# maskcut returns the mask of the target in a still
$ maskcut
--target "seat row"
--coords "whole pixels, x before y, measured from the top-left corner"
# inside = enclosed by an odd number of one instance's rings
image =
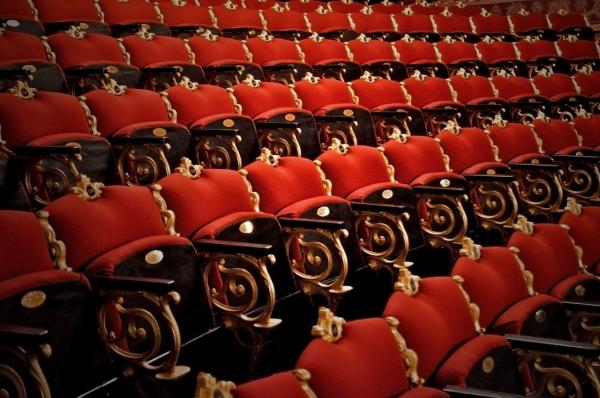
[[[476,40],[478,35],[493,34],[512,39],[517,35],[539,35],[552,40],[563,34],[575,34],[593,40],[593,32],[584,16],[580,14],[562,12],[550,15],[530,14],[526,11],[509,16],[492,15],[483,8],[471,16],[461,14],[461,7],[440,8],[411,5],[394,9],[393,13],[384,4],[369,6],[362,3],[327,2],[273,2],[263,9],[245,8],[230,1],[222,4],[200,6],[192,2],[177,1],[153,3],[140,0],[121,2],[114,0],[80,0],[76,3],[64,1],[52,2],[41,0],[32,3],[20,0],[0,8],[0,15],[6,20],[5,27],[39,35],[46,33],[50,34],[74,24],[85,23],[92,31],[119,36],[136,32],[138,24],[148,24],[154,33],[162,34],[189,35],[196,31],[217,28],[225,34],[240,37],[254,36],[263,31],[279,32],[285,35],[307,36],[314,32],[340,38],[351,38],[361,33],[381,35],[392,37],[405,34],[416,34],[435,41],[448,34]],[[296,5],[307,9],[300,11]],[[352,8],[345,11],[339,8]],[[428,13],[421,13],[425,8]]]

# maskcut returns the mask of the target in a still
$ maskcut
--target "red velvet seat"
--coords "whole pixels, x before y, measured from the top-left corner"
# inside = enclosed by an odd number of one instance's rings
[[[397,30],[400,34],[408,36],[418,40],[424,40],[433,42],[439,40],[439,35],[437,34],[430,14],[415,13],[411,7],[407,7],[400,12],[395,12],[393,17],[397,25]]]
[[[355,38],[357,34],[350,22],[347,12],[343,12],[333,11],[325,9],[320,10],[305,12],[306,20],[311,32],[315,33],[325,38],[346,41]]]
[[[560,35],[569,34],[574,34],[583,39],[593,40],[593,35],[592,30],[586,16],[584,14],[575,12],[562,12],[560,11],[556,13],[549,13],[547,17],[550,27]]]
[[[306,369],[311,373],[310,385],[318,397],[329,398],[342,396],[350,398],[367,396],[375,398],[392,397],[420,397],[441,398],[449,396],[442,391],[427,387],[413,385],[419,383],[414,363],[407,358],[415,353],[403,347],[403,338],[389,330],[394,327],[395,319],[370,318],[347,322],[336,331],[341,335],[338,341],[328,341],[325,336],[314,340],[306,347],[296,365]]]
[[[209,31],[207,31],[200,36],[195,36],[189,39],[188,43],[190,47],[195,55],[195,62],[203,68],[209,83],[229,87],[245,79],[250,74],[259,79],[263,79],[263,74],[260,66],[249,61],[248,54],[241,41],[227,37],[222,37],[215,35]]]
[[[100,34],[86,32],[74,26],[69,31],[56,33],[48,37],[48,41],[56,56],[56,61],[66,73],[71,90],[78,95],[101,87],[101,81],[104,74],[109,74],[121,84],[133,87],[138,84],[140,77],[140,70],[130,64],[129,57],[115,38]]]
[[[361,35],[357,39],[348,41],[347,45],[353,56],[353,60],[361,65],[362,69],[378,76],[400,81],[407,77],[407,73],[405,65],[399,61],[399,55],[391,43],[381,40],[377,40]]]
[[[576,117],[572,121],[573,124],[579,136],[581,137],[583,145],[589,147],[596,149],[596,150],[600,148],[600,135],[596,132],[598,132],[598,126],[600,126],[600,116],[587,113]]]
[[[250,117],[254,120],[257,127],[260,147],[269,147],[274,153],[281,155],[291,155],[315,158],[321,152],[317,128],[312,114],[300,107],[289,87],[278,83],[270,82],[262,82],[248,79],[246,82],[238,84],[233,87],[233,93],[241,106],[241,113]]]
[[[512,120],[529,123],[537,117],[539,111],[545,111],[549,106],[548,99],[540,95],[532,80],[525,77],[506,74],[491,76],[492,83],[498,92],[497,96],[508,102],[510,107]]]
[[[359,1],[349,0],[339,1],[341,2],[330,3],[329,5],[332,11],[345,13],[349,13],[358,12],[365,8],[365,4]]]
[[[87,32],[94,33],[110,34],[108,26],[103,22],[93,1],[89,0],[63,1],[36,0],[34,4],[38,12],[39,21],[44,24],[47,35],[66,29],[71,25],[78,25],[82,23],[87,26]]]
[[[141,185],[149,185],[168,173],[178,165],[182,156],[187,156],[190,150],[191,135],[187,128],[183,125],[175,122],[173,111],[168,109],[160,94],[149,90],[129,88],[118,85],[112,80],[105,89],[88,92],[83,100],[97,121],[97,128],[100,135],[109,139],[117,146],[119,166],[120,170],[127,170],[128,176],[121,175],[122,180]],[[115,114],[114,109],[127,109],[128,111]]]
[[[0,6],[0,17],[7,22],[3,22],[3,26],[6,30],[27,33],[37,36],[42,36],[45,32],[44,28],[37,18],[37,10],[31,7],[31,3],[27,0],[17,0],[9,2],[3,2]]]
[[[583,66],[587,65],[594,66],[599,62],[598,59],[600,57],[598,48],[595,41],[589,40],[579,39],[573,36],[567,36],[567,37],[556,42],[556,46],[559,51],[561,56],[567,59],[571,64],[571,70],[576,71]]]
[[[371,7],[362,6],[364,8],[350,13],[349,17],[353,25],[356,32],[372,38],[377,38],[388,41],[392,41],[398,39],[400,35],[396,32],[395,25],[395,21],[392,19],[390,14],[377,12]]]
[[[182,40],[173,37],[156,35],[143,29],[139,34],[123,37],[123,44],[130,56],[130,63],[139,68],[143,73],[141,85],[149,89],[160,91],[166,89],[180,81],[183,76],[188,77],[192,82],[204,82],[204,75],[201,67],[194,63],[194,55]]]
[[[533,273],[534,278],[533,287],[537,292],[544,293],[563,299],[568,298],[575,298],[593,300],[598,300],[599,291],[599,282],[595,276],[583,272],[583,265],[572,239],[562,226],[554,224],[537,224],[533,225],[524,221],[520,223],[522,227],[512,235],[507,246],[513,246],[519,249],[518,257],[523,261],[526,269]]]
[[[195,156],[198,163],[202,162],[206,167],[238,169],[254,160],[259,153],[258,140],[255,127],[251,118],[237,113],[237,107],[230,94],[222,87],[204,84],[199,85],[190,82],[186,84],[174,86],[166,90],[167,98],[171,105],[177,112],[177,120],[188,128],[192,133],[195,149]]]
[[[476,32],[480,37],[488,36],[491,37],[497,37],[503,40],[510,39],[513,35],[509,19],[507,15],[498,15],[487,12],[487,13],[470,16]]]
[[[450,83],[457,95],[457,100],[466,106],[468,112],[470,125],[476,127],[486,128],[493,122],[496,117],[504,119],[510,116],[508,113],[509,109],[508,103],[503,99],[497,97],[497,91],[489,78],[468,73],[461,73],[450,77]]]
[[[597,98],[600,93],[600,71],[584,70],[573,75],[573,77],[577,83],[580,89],[582,94],[592,98]]]
[[[294,11],[305,12],[311,12],[316,10],[320,8],[328,9],[328,3],[317,0],[311,0],[307,1],[301,0],[292,0],[287,2],[287,6],[290,10]]]
[[[523,9],[521,11],[510,15],[510,18],[514,33],[521,36],[529,36],[551,40],[555,40],[555,32],[550,28],[546,14],[534,12],[529,12]]]
[[[55,55],[50,49],[45,37],[40,38],[29,34],[16,31],[4,31],[0,36],[0,70],[8,75],[0,77],[0,83],[4,89],[9,88],[15,79],[25,80],[28,75],[33,79],[29,82],[32,86],[41,90],[54,91],[66,91],[66,85],[65,78],[61,69],[55,62]],[[31,72],[23,75],[22,73],[28,70]],[[11,73],[17,73],[11,77]]]
[[[259,10],[248,8],[220,6],[212,6],[212,14],[215,19],[215,24],[225,36],[239,39],[243,39],[256,36],[266,29]]]
[[[27,171],[23,169],[26,183],[31,185],[28,192],[34,202],[43,203],[67,192],[75,177],[67,162],[71,159],[76,170],[87,174],[93,179],[99,181],[112,181],[114,171],[114,161],[110,146],[105,138],[97,136],[91,128],[83,108],[76,97],[67,94],[41,91],[37,92],[22,84],[16,93],[0,93],[0,124],[2,128],[2,137],[9,149],[18,152],[18,146],[37,148],[41,153],[29,155],[28,163],[42,162],[40,170],[32,167]],[[76,146],[80,148],[81,161],[76,160],[74,156],[50,150],[43,151],[46,146]],[[63,173],[63,178],[54,178],[51,186],[44,175],[44,171],[52,173]]]
[[[292,39],[296,38],[301,39],[310,36],[310,33],[305,21],[303,13],[299,11],[289,10],[283,7],[278,7],[274,8],[266,9],[262,11],[263,18],[265,19],[269,32],[274,36],[283,38]],[[294,3],[290,1],[287,4]]]
[[[426,41],[417,40],[410,37],[406,37],[393,43],[399,56],[400,61],[406,65],[410,76],[417,70],[424,74],[441,77],[447,77],[449,73],[446,65],[442,63],[439,53],[434,44]]]
[[[407,347],[415,351],[419,359],[417,369],[419,375],[430,385],[440,387],[451,385],[465,386],[517,393],[523,392],[522,381],[514,364],[514,357],[509,344],[504,337],[493,335],[478,335],[479,330],[475,326],[468,302],[455,281],[448,277],[433,277],[424,279],[411,285],[403,284],[405,291],[397,291],[391,297],[384,311],[384,316],[391,316],[398,319],[397,331],[405,338]],[[500,379],[495,379],[493,373],[486,373],[481,370],[481,360],[486,356],[494,359],[496,372],[502,370],[504,376]]]
[[[123,36],[134,33],[139,29],[140,25],[145,24],[149,26],[149,30],[153,33],[163,35],[169,35],[170,32],[167,26],[161,22],[161,17],[157,11],[153,4],[145,2],[144,0],[129,0],[125,1],[115,0],[99,0],[99,6],[104,14],[104,21],[110,26],[112,34],[116,36]]]
[[[458,70],[463,69],[473,74],[489,76],[489,69],[486,63],[480,59],[477,49],[474,44],[464,41],[459,41],[451,38],[447,38],[442,41],[435,43],[436,48],[439,52],[441,61],[449,67],[451,74],[455,74]]]
[[[491,74],[492,76],[503,70],[519,76],[529,76],[525,62],[519,59],[519,55],[514,42],[499,40],[496,38],[490,38],[475,44],[478,51],[481,56],[481,59],[489,65]]]
[[[371,116],[369,109],[357,104],[357,100],[347,83],[335,79],[310,76],[295,83],[293,87],[302,103],[303,108],[313,113],[319,127],[321,146],[324,151],[329,146],[333,138],[338,138],[342,143],[352,145],[376,145],[375,133]],[[328,119],[321,119],[322,115]]]
[[[159,4],[159,8],[163,17],[164,22],[169,28],[173,36],[185,37],[189,37],[195,34],[202,34],[207,30],[216,31],[209,7],[204,5],[200,6],[192,2],[178,1],[180,2],[164,1]]]
[[[478,41],[478,38],[474,32],[469,16],[454,14],[446,8],[445,12],[438,14],[432,14],[432,19],[437,33],[442,37],[449,37],[460,40],[473,41]]]
[[[542,65],[548,65],[552,67],[555,72],[569,73],[570,70],[568,61],[559,55],[559,51],[554,41],[542,40],[535,38],[527,37],[516,42],[515,45],[519,52],[521,60],[526,62],[529,66],[530,76],[533,76],[537,69]]]
[[[568,234],[573,238],[575,245],[579,246],[583,251],[582,261],[587,270],[597,276],[600,272],[600,247],[595,243],[595,238],[600,230],[600,212],[595,207],[589,206],[582,206],[571,201],[570,205],[567,210],[561,217],[559,223],[569,226]]]
[[[331,39],[327,39],[317,36],[313,36],[299,41],[300,50],[305,54],[305,62],[312,66],[317,75],[331,76],[341,80],[350,81],[357,78],[362,74],[360,65],[352,60],[351,56],[343,42]]]

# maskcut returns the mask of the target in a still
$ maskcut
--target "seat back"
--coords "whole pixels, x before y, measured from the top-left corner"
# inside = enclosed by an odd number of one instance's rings
[[[121,34],[125,35],[137,31],[137,26],[141,24],[146,24],[150,25],[150,29],[153,33],[168,35],[169,33],[168,29],[165,25],[161,23],[160,16],[153,4],[140,0],[128,0],[124,2],[119,0],[99,0],[100,7],[104,14],[104,20],[111,28],[113,34]]]
[[[17,31],[27,33],[38,36],[44,35],[45,31],[43,26],[37,19],[37,10],[33,8],[28,0],[17,0],[9,2],[3,2],[0,6],[0,18],[14,21],[6,24],[2,23],[6,30],[13,31]]]
[[[472,25],[468,16],[453,14],[449,12],[442,14],[433,14],[432,17],[437,33],[443,36],[448,35],[456,35],[460,36],[465,35],[472,35],[474,34]]]
[[[54,33],[61,29],[65,29],[70,25],[76,25],[80,23],[84,23],[88,25],[88,29],[98,33],[109,34],[108,27],[102,21],[102,19],[93,1],[89,0],[61,1],[36,0],[34,3],[37,10],[40,21],[45,25],[47,34]]]
[[[561,217],[559,223],[569,226],[568,234],[573,238],[575,244],[583,249],[583,254],[582,261],[589,271],[596,274],[598,273],[598,265],[600,262],[600,247],[596,243],[595,238],[600,230],[600,212],[596,208],[588,206],[583,207],[572,202],[573,206],[568,209]]]
[[[435,37],[436,35],[431,15],[425,14],[411,14],[404,11],[400,13],[394,13],[393,17],[397,24],[397,31],[401,34],[407,34],[410,36],[422,36],[426,39]]]
[[[131,35],[123,38],[123,43],[127,51],[130,55],[130,60],[133,65],[142,68],[152,66],[155,64],[182,64],[187,64],[191,62],[192,54],[190,54],[183,41],[177,38],[166,36],[147,34],[145,35]]]
[[[571,147],[578,147],[580,144],[579,138],[575,129],[572,125],[566,122],[557,119],[541,120],[537,119],[532,122],[535,132],[542,141],[542,147],[547,154],[552,154],[563,149]]]
[[[510,22],[508,16],[504,15],[497,15],[488,13],[484,15],[480,14],[471,16],[471,20],[475,28],[475,32],[482,37],[486,35],[500,34],[505,35],[511,35],[511,31]]]
[[[585,59],[596,59],[600,57],[597,45],[595,41],[591,40],[575,39],[577,40],[569,39],[557,40],[556,45],[560,52],[561,56],[570,60]]]
[[[488,98],[495,97],[495,92],[490,80],[486,77],[472,74],[467,74],[466,76],[454,75],[450,77],[450,84],[457,94],[457,100],[462,103],[465,104],[471,101],[483,98]]]
[[[517,13],[510,15],[510,19],[515,33],[517,34],[528,33],[535,33],[535,31],[549,29],[548,21],[545,14],[539,13],[531,13],[526,12],[522,13]]]
[[[197,36],[190,38],[188,43],[195,55],[196,64],[203,66],[207,66],[212,64],[227,63],[234,63],[239,62],[243,64],[248,62],[248,58],[241,41],[226,37],[222,37],[211,35],[206,35],[202,36]]]
[[[410,77],[404,80],[402,83],[410,96],[411,96],[411,105],[413,105],[421,108],[431,103],[438,101],[454,101],[455,98],[448,80],[444,78],[421,75],[418,77]]]
[[[253,38],[250,38],[245,42],[252,55],[252,60],[260,65],[269,65],[277,63],[291,63],[289,62],[299,63],[303,62],[302,56],[299,52],[295,42],[280,38],[266,37],[257,37]]]
[[[520,95],[536,95],[535,88],[531,79],[520,76],[503,76],[497,75],[491,77],[492,83],[498,91],[498,96],[509,101],[512,97],[516,97]]]
[[[523,39],[516,42],[515,45],[519,51],[521,60],[533,62],[542,57],[558,57],[558,51],[556,47],[554,42],[546,40],[537,40],[533,39],[529,40]]]
[[[351,82],[352,89],[358,98],[360,104],[370,109],[378,108],[382,108],[389,104],[407,104],[408,102],[405,90],[400,82],[379,78],[372,79],[357,79]]]
[[[395,32],[394,24],[389,14],[377,12],[373,12],[372,8],[366,8],[362,10],[351,12],[349,16],[354,25],[354,29],[359,33],[363,33],[369,35],[370,33],[383,32],[388,32],[390,33]],[[366,13],[365,10],[369,10]]]
[[[334,33],[341,32],[339,33],[348,32],[355,32],[351,24],[347,13],[333,11],[322,13],[315,11],[313,12],[307,12],[306,15],[307,24],[309,24],[311,32],[317,33],[322,36],[327,36]],[[353,36],[356,37],[355,33]]]
[[[577,87],[575,86],[571,76],[563,73],[553,73],[549,75],[545,75],[539,74],[532,77],[533,82],[539,91],[539,94],[548,98],[561,94],[577,94]]]
[[[496,162],[496,156],[491,141],[483,130],[478,128],[461,128],[458,134],[447,131],[443,131],[436,137],[440,139],[440,144],[444,151],[450,158],[450,166],[453,171],[460,173],[471,167],[479,164],[492,163]]]
[[[254,118],[266,112],[280,108],[288,109],[291,108],[297,108],[297,104],[291,91],[287,86],[278,83],[268,82],[261,82],[257,87],[253,87],[247,84],[242,83],[238,84],[233,87],[233,92],[242,109],[242,113]]]
[[[410,183],[417,178],[426,173],[447,172],[447,166],[444,154],[437,141],[430,137],[420,136],[411,136],[405,141],[390,140],[383,145],[385,149],[385,155],[394,167],[396,180],[403,183]]]
[[[343,42],[331,39],[324,39],[316,40],[312,38],[299,40],[300,47],[305,55],[305,59],[308,64],[313,65],[330,61],[351,61]]]
[[[303,13],[299,11],[280,9],[266,9],[262,11],[262,13],[267,25],[268,30],[273,34],[283,36],[286,31],[295,31],[308,36],[308,30]]]
[[[406,64],[409,64],[421,62],[434,62],[441,61],[433,43],[419,40],[406,40],[402,39],[393,43],[400,57],[400,60]]]
[[[214,22],[208,6],[199,6],[191,2],[161,2],[159,6],[164,19],[164,23],[173,31],[174,35],[178,30],[172,28],[196,27],[200,27],[202,30],[198,33],[204,33],[203,30],[214,27]]]
[[[355,39],[347,42],[348,47],[353,55],[354,61],[362,64],[372,62],[398,60],[391,43],[381,40]]]
[[[513,60],[519,59],[515,45],[513,42],[503,41],[490,41],[492,42],[482,41],[475,44],[476,47],[481,56],[481,59],[488,63],[495,63],[500,61],[512,59]]]
[[[574,74],[573,77],[577,84],[580,88],[582,94],[588,96],[592,96],[596,94],[600,93],[600,71],[591,71],[587,72],[579,72]]]
[[[212,14],[215,19],[215,24],[225,35],[236,38],[243,38],[255,36],[265,29],[259,10],[239,7],[234,9],[230,9],[224,6],[214,6],[212,9]]]
[[[519,123],[508,123],[504,126],[500,126],[493,124],[488,127],[489,134],[492,140],[499,150],[498,155],[503,162],[507,163],[512,161],[519,156],[531,154],[541,154],[541,150],[537,141],[535,133],[531,127],[527,125]]]
[[[478,60],[479,58],[475,45],[469,42],[461,41],[444,40],[436,43],[434,43],[440,54],[442,62],[447,63],[456,63],[465,60]]]
[[[80,32],[76,34],[74,33],[59,32],[52,35],[48,38],[49,43],[56,55],[56,62],[64,69],[74,68],[80,66],[86,66],[92,64],[100,64],[104,63],[120,65],[127,63],[127,55],[116,39],[112,37],[100,34]]]

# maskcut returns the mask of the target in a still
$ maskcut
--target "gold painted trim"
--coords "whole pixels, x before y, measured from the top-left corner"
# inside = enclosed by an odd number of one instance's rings
[[[190,159],[186,157],[182,157],[179,166],[174,170],[177,172],[188,178],[192,179],[192,180],[200,178],[203,170],[203,166],[199,164],[200,165],[195,165]]]
[[[455,274],[452,278],[457,284],[464,297],[468,304],[475,328],[478,334],[484,334],[486,329],[480,325],[479,321],[480,317],[480,309],[476,304],[471,302],[469,294],[466,291],[463,286],[464,280],[461,276]]]
[[[381,155],[386,167],[390,182],[396,182],[395,175],[395,168],[389,161],[389,160],[385,154],[385,148],[381,146],[380,145],[377,149]],[[403,142],[406,142],[406,138],[405,141]]]
[[[421,278],[417,275],[413,275],[406,265],[399,267],[397,280],[394,285],[394,289],[403,293],[409,296],[415,296],[419,291],[419,287]]]
[[[298,381],[307,398],[317,398],[316,394],[311,388],[309,384],[309,380],[311,379],[311,375],[309,371],[305,369],[299,368],[300,369],[295,369],[291,371]]]
[[[167,233],[172,236],[180,236],[175,230],[176,217],[174,212],[168,209],[166,202],[160,193],[162,189],[160,185],[155,183],[150,187],[154,201],[159,209],[161,217]]]
[[[395,317],[389,316],[384,319],[390,328],[399,349],[404,359],[406,370],[406,377],[415,385],[421,385],[426,381],[418,375],[418,354],[413,350],[408,348],[404,337],[398,332],[397,327],[399,325],[399,321]]]
[[[243,169],[240,169],[239,172],[243,179],[247,187],[248,192],[251,198],[252,205],[255,212],[259,212],[260,210],[260,196],[257,192],[253,191],[253,188],[250,182],[247,178],[248,174],[247,170]]]
[[[86,102],[86,97],[84,96],[78,96],[79,102],[83,109],[91,131],[93,136],[99,136],[102,134],[98,131],[97,126],[97,118],[91,113],[91,109],[89,107]]]
[[[159,93],[161,97],[162,101],[165,106],[170,121],[174,123],[177,123],[177,112],[173,107],[171,103],[168,98],[168,92],[163,91]]]
[[[64,242],[57,239],[55,231],[50,224],[48,220],[49,218],[49,212],[42,210],[35,213],[44,233],[48,244],[50,257],[52,258],[53,265],[55,269],[60,270],[71,271],[71,268],[67,267],[66,260],[66,248]]]
[[[16,85],[8,89],[7,91],[21,99],[28,100],[34,99],[38,90],[34,87],[30,87],[27,82],[19,80],[16,83]]]
[[[572,213],[577,216],[580,216],[582,212],[583,208],[583,206],[579,203],[578,203],[576,199],[572,197],[568,197],[566,201],[565,211],[568,211]]]
[[[261,150],[260,155],[255,159],[262,162],[272,167],[277,167],[279,164],[281,157],[281,156],[272,153],[269,148],[263,147]]]
[[[537,291],[536,293],[533,286],[534,281],[534,277],[532,272],[526,269],[525,264],[519,256],[520,250],[516,247],[512,246],[508,248],[515,258],[520,267],[523,277],[524,281],[526,285],[529,296],[533,296],[537,295]]]
[[[518,231],[520,231],[526,234],[527,235],[533,235],[534,231],[534,223],[529,221],[524,215],[519,214],[517,217],[517,221],[514,225],[513,223],[513,228]]]
[[[234,383],[229,381],[219,381],[209,373],[200,372],[197,376],[196,381],[196,389],[194,398],[234,398],[233,392],[236,387]]]
[[[472,239],[468,237],[463,237],[462,242],[462,247],[459,251],[459,254],[468,258],[472,260],[479,260],[481,256],[481,250],[482,246],[474,243]]]
[[[326,192],[327,196],[331,196],[332,194],[332,184],[331,180],[327,179],[327,178],[324,172],[321,167],[322,163],[318,160],[314,160],[313,162],[318,172],[321,179],[322,184]]]
[[[104,184],[100,182],[92,182],[89,177],[84,174],[79,174],[77,177],[76,185],[70,188],[70,192],[78,196],[82,199],[86,201],[93,201],[101,197],[103,192]]]
[[[329,309],[325,307],[320,307],[317,324],[312,327],[311,332],[313,336],[322,338],[326,342],[334,343],[341,339],[343,335],[343,326],[346,322],[345,319],[334,315],[334,313]]]

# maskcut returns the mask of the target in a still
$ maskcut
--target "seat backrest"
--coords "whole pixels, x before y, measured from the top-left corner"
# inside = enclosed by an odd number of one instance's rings
[[[166,90],[168,100],[177,112],[178,121],[184,125],[189,126],[196,121],[209,116],[218,115],[233,115],[236,113],[235,106],[227,90],[218,86],[206,84],[201,84],[188,87],[180,85],[174,86]]]
[[[360,11],[351,12],[350,17],[354,24],[356,32],[361,33],[365,33],[381,31],[396,31],[390,15],[385,13],[375,12],[371,12],[370,14]]]
[[[538,136],[542,141],[542,146],[545,152],[549,155],[568,147],[575,147],[580,145],[579,138],[576,131],[572,125],[566,122],[557,119],[541,120],[537,119],[533,121],[533,126]]]
[[[404,104],[408,102],[405,94],[405,90],[399,82],[376,77],[373,79],[357,79],[351,82],[352,88],[359,100],[359,103],[367,108],[371,109],[388,104]]]
[[[33,19],[35,12],[31,7],[31,3],[26,0],[14,0],[16,1],[4,2],[0,5],[0,16],[8,18],[12,17],[15,18],[22,18]]]
[[[112,37],[100,34],[80,32],[81,36],[75,37],[74,35],[64,32],[59,32],[48,37],[48,42],[55,53],[57,63],[64,69],[96,63],[112,63],[123,64],[126,60],[126,55],[116,39]]]
[[[339,41],[331,39],[322,39],[318,41],[312,38],[308,38],[299,41],[299,44],[305,56],[305,60],[308,64],[313,65],[329,60],[346,60],[350,61],[350,58],[343,43]]]
[[[521,300],[529,297],[528,289],[519,263],[514,254],[507,247],[485,247],[479,249],[479,257],[472,257],[468,255],[459,256],[452,269],[452,275],[459,275],[464,279],[463,286],[468,293],[472,301],[480,307],[480,325],[485,328],[491,326],[498,316],[511,306]],[[494,288],[490,289],[491,284]]]
[[[504,126],[500,126],[493,124],[488,127],[489,134],[492,140],[499,150],[498,154],[501,160],[506,164],[521,155],[540,153],[540,149],[537,142],[535,134],[531,127],[527,125],[519,123],[508,123]]]
[[[542,29],[549,29],[548,22],[546,14],[538,13],[516,13],[509,16],[514,29],[514,32],[518,34],[535,30]]]
[[[433,43],[417,40],[396,40],[393,44],[400,55],[400,60],[406,64],[414,63],[420,61],[431,62],[435,62],[439,61],[439,56]]]
[[[309,12],[314,11],[317,9],[328,9],[328,3],[317,0],[312,0],[307,2],[300,0],[292,0],[287,3],[287,7],[291,10],[301,12]]]
[[[437,136],[444,151],[450,158],[450,166],[453,171],[459,173],[468,168],[477,164],[488,162],[495,162],[496,160],[492,144],[484,131],[478,128],[461,128],[458,134],[447,131],[443,131]]]
[[[203,36],[196,36],[189,39],[188,43],[195,55],[196,64],[203,66],[207,66],[213,64],[218,64],[223,61],[227,61],[228,63],[235,62],[248,63],[248,58],[241,41],[231,38],[212,35],[207,35]]]
[[[596,42],[591,40],[576,39],[576,40],[563,39],[557,41],[556,45],[560,51],[561,56],[570,60],[581,58],[587,58],[592,59],[600,57],[600,53]]]
[[[386,61],[397,60],[391,43],[381,40],[355,39],[347,42],[348,47],[353,55],[353,60],[358,63],[361,64],[374,61]]]
[[[291,91],[288,87],[280,83],[268,82],[262,82],[256,87],[252,87],[244,83],[237,84],[233,88],[233,93],[242,107],[242,113],[253,118],[261,113],[279,108],[298,108]]]
[[[165,24],[170,27],[183,26],[195,26],[212,27],[214,23],[208,7],[204,6],[199,6],[191,2],[161,2],[159,6],[164,19]]]
[[[308,28],[307,28],[303,13],[299,11],[289,10],[284,10],[264,9],[262,14],[267,23],[268,30],[272,32],[289,30],[293,30],[301,32],[308,32]]]
[[[36,61],[49,62],[50,48],[44,45],[44,42],[39,37],[26,33],[11,31],[4,31],[0,36],[0,62],[3,64],[9,64],[20,60],[27,61]]]
[[[331,149],[326,151],[317,158],[321,163],[321,167],[327,177],[332,183],[332,193],[337,196],[345,197],[349,194],[358,189],[373,184],[390,182],[390,177],[385,159],[379,150],[373,147],[359,145],[348,147],[345,153],[341,153]]]
[[[394,18],[397,24],[398,28],[397,27],[398,32],[403,33],[411,34],[412,33],[431,32],[431,33],[435,32],[433,22],[431,16],[426,14],[415,14],[411,15],[403,12],[401,13],[395,13]]]
[[[343,326],[341,339],[331,342],[318,338],[310,342],[301,355],[298,361],[297,366],[308,370],[311,374],[310,384],[317,396],[323,398],[368,396],[374,398],[397,397],[408,389],[408,385],[403,356],[390,325],[383,318],[369,318],[347,322]]]
[[[466,76],[454,75],[449,78],[451,85],[456,92],[458,101],[464,104],[475,99],[488,97],[495,97],[494,87],[493,87],[488,77],[470,74]]]
[[[577,275],[579,264],[578,256],[570,236],[560,225],[540,223],[534,225],[532,233],[526,233],[522,231],[514,232],[506,245],[519,248],[519,258],[525,263],[525,268],[533,273],[534,279],[534,290],[540,293],[548,293],[559,282],[571,276]]]
[[[600,136],[597,132],[597,127],[600,120],[600,116],[596,115],[586,115],[584,116],[579,116],[574,118],[572,122],[579,136],[582,138],[582,145],[594,148],[600,146]]]
[[[306,17],[311,29],[311,32],[323,33],[340,30],[353,30],[347,14],[343,12],[337,12],[333,11],[322,14],[318,12],[307,12]]]
[[[238,29],[242,28],[253,29],[259,31],[263,30],[263,23],[261,19],[259,11],[255,9],[248,9],[239,7],[235,9],[230,9],[223,6],[212,6],[212,12],[216,20],[216,26],[221,29]]]
[[[467,301],[456,282],[451,277],[429,277],[419,282],[417,291],[412,295],[397,291],[390,298],[383,313],[384,316],[391,316],[399,319],[398,330],[406,340],[407,346],[419,354],[418,371],[419,376],[428,379],[451,352],[458,347],[476,336],[477,334]]]
[[[516,42],[515,45],[520,53],[520,59],[524,61],[535,61],[541,57],[553,57],[558,56],[558,52],[554,42],[546,40],[537,40],[533,39],[531,40],[523,39]]]
[[[125,1],[115,0],[99,0],[100,7],[104,14],[104,19],[107,24],[112,25],[138,23],[159,23],[159,17],[152,3],[148,3],[143,0],[129,0]]]
[[[6,141],[8,148],[18,145],[23,145],[46,136],[65,133],[76,133],[91,134],[85,112],[76,97],[61,93],[39,91],[30,98],[23,98],[11,93],[0,93],[0,124],[2,128],[2,138]]]
[[[513,42],[503,41],[498,41],[488,42],[482,41],[475,44],[481,56],[482,60],[488,63],[494,63],[502,60],[513,59],[519,59],[518,55],[516,51],[516,48]]]
[[[281,372],[258,379],[247,382],[236,387],[233,396],[236,398],[259,398],[263,397],[282,398],[307,398],[307,394],[305,390],[309,386],[302,386],[298,378],[296,371],[290,372]]]
[[[456,41],[452,42],[444,40],[436,43],[435,44],[441,56],[441,60],[445,63],[451,63],[464,60],[470,60],[479,58],[476,48],[472,43],[461,41]]]
[[[455,33],[473,33],[473,29],[470,22],[469,16],[449,14],[448,15],[440,14],[433,14],[432,16],[437,33],[444,35],[444,34]]]
[[[363,2],[350,0],[349,1],[337,2],[333,3],[329,3],[329,6],[332,11],[346,13],[358,12],[366,6]]]
[[[518,95],[536,95],[535,90],[531,79],[520,76],[501,76],[497,75],[491,77],[492,83],[498,91],[498,96],[507,100]]]
[[[248,172],[248,178],[255,192],[259,193],[261,197],[261,210],[270,213],[275,213],[287,206],[298,201],[319,196],[323,196],[327,194],[323,185],[318,171],[313,162],[308,159],[288,156],[279,159],[279,163],[275,166],[270,165],[258,160],[244,167]]]
[[[57,1],[51,0],[35,0],[34,3],[38,13],[40,21],[44,23],[63,22],[69,21],[78,22],[100,22],[101,19],[95,6],[92,0]]]
[[[183,41],[177,38],[166,36],[149,34],[145,36],[141,35],[130,35],[123,38],[123,43],[131,57],[131,63],[136,66],[141,68],[149,66],[156,63],[164,63],[164,62],[185,64],[191,62],[190,55]]]
[[[454,97],[448,80],[443,78],[423,75],[420,77],[409,77],[402,82],[408,93],[411,97],[411,104],[418,107],[422,107],[430,103],[437,101],[454,101]]]
[[[581,94],[588,96],[592,96],[600,92],[600,71],[592,71],[588,73],[580,72],[573,75],[574,78],[581,90]]]
[[[311,112],[315,113],[328,105],[341,104],[354,104],[354,99],[347,83],[341,81],[336,79],[327,78],[317,79],[311,81],[304,79],[299,81],[294,84],[294,90],[302,101],[302,107]]]
[[[481,36],[488,34],[495,33],[511,34],[511,29],[509,20],[507,15],[503,15],[488,14],[484,15],[474,15],[470,17],[475,27],[475,32]]]
[[[550,98],[558,94],[577,93],[577,89],[575,86],[571,76],[563,73],[552,73],[551,75],[547,76],[539,74],[532,77],[533,82],[541,95]]]
[[[434,172],[443,172],[447,171],[443,153],[438,143],[432,137],[418,136],[412,136],[405,142],[400,142],[395,140],[391,140],[382,145],[385,149],[385,155],[394,167],[396,180],[403,183],[410,183],[416,178],[425,173]]]
[[[75,270],[81,270],[91,261],[98,256],[129,242],[146,237],[166,234],[160,211],[148,188],[133,186],[110,186],[103,188],[101,198],[93,200],[86,200],[74,193],[68,194],[48,204],[45,209],[50,214],[49,221],[55,230],[58,238],[64,242],[67,247],[67,264]],[[93,226],[101,226],[100,230]],[[79,244],[86,241],[85,245]]]
[[[559,223],[567,225],[569,228],[568,233],[573,239],[576,245],[582,248],[583,252],[582,262],[587,266],[591,273],[598,269],[595,268],[600,261],[600,245],[597,244],[596,238],[600,230],[600,212],[597,208],[589,206],[577,206],[576,204],[574,211],[566,211],[560,218]]]
[[[273,62],[302,62],[302,58],[294,41],[270,37],[266,40],[260,37],[246,39],[246,44],[252,55],[253,62],[263,65]]]

